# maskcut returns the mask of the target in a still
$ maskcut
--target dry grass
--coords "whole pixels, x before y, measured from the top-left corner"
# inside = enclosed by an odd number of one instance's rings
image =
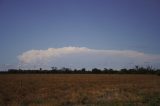
[[[139,105],[140,106],[145,105],[152,106],[158,106],[160,103],[160,76],[152,75],[102,75],[88,74],[90,75],[84,74],[73,74],[75,75],[69,74],[18,74],[9,74],[5,75],[0,75],[0,106],[38,106],[105,106],[109,105],[118,106],[135,106]]]

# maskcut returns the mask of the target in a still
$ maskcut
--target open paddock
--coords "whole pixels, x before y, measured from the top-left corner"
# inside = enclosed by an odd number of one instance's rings
[[[0,105],[3,106],[60,106],[105,106],[109,105],[118,106],[125,106],[131,105],[136,106],[149,105],[158,106],[160,103],[160,76],[156,75],[131,74],[124,74],[120,75],[118,74],[4,74],[0,76]]]

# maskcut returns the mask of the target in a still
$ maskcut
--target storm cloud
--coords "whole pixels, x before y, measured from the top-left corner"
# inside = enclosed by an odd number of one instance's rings
[[[130,65],[136,65],[136,64],[140,65],[152,63],[155,64],[159,64],[160,59],[160,55],[147,54],[142,52],[130,50],[104,50],[92,49],[85,47],[65,47],[61,48],[49,48],[46,50],[29,50],[25,52],[18,56],[20,63],[25,64],[37,64],[44,63],[46,64],[53,63],[58,66],[75,67],[73,68],[80,67],[99,67],[101,68],[106,67],[117,68],[123,67],[121,66],[127,67]]]

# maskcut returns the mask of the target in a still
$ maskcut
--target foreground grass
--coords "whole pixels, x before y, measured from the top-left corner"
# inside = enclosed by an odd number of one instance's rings
[[[0,75],[0,106],[38,106],[106,106],[110,105],[115,106],[140,106],[144,105],[151,106],[158,106],[160,103],[160,76],[154,75],[107,75],[99,74],[101,75],[91,74],[47,74],[7,74],[5,75]]]

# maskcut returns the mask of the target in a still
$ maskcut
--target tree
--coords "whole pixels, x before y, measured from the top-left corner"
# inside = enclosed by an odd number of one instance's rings
[[[86,72],[86,69],[84,68],[81,69],[82,72]]]
[[[94,68],[92,70],[93,73],[100,73],[102,71],[100,69]]]
[[[57,71],[57,67],[51,67],[52,71]]]

